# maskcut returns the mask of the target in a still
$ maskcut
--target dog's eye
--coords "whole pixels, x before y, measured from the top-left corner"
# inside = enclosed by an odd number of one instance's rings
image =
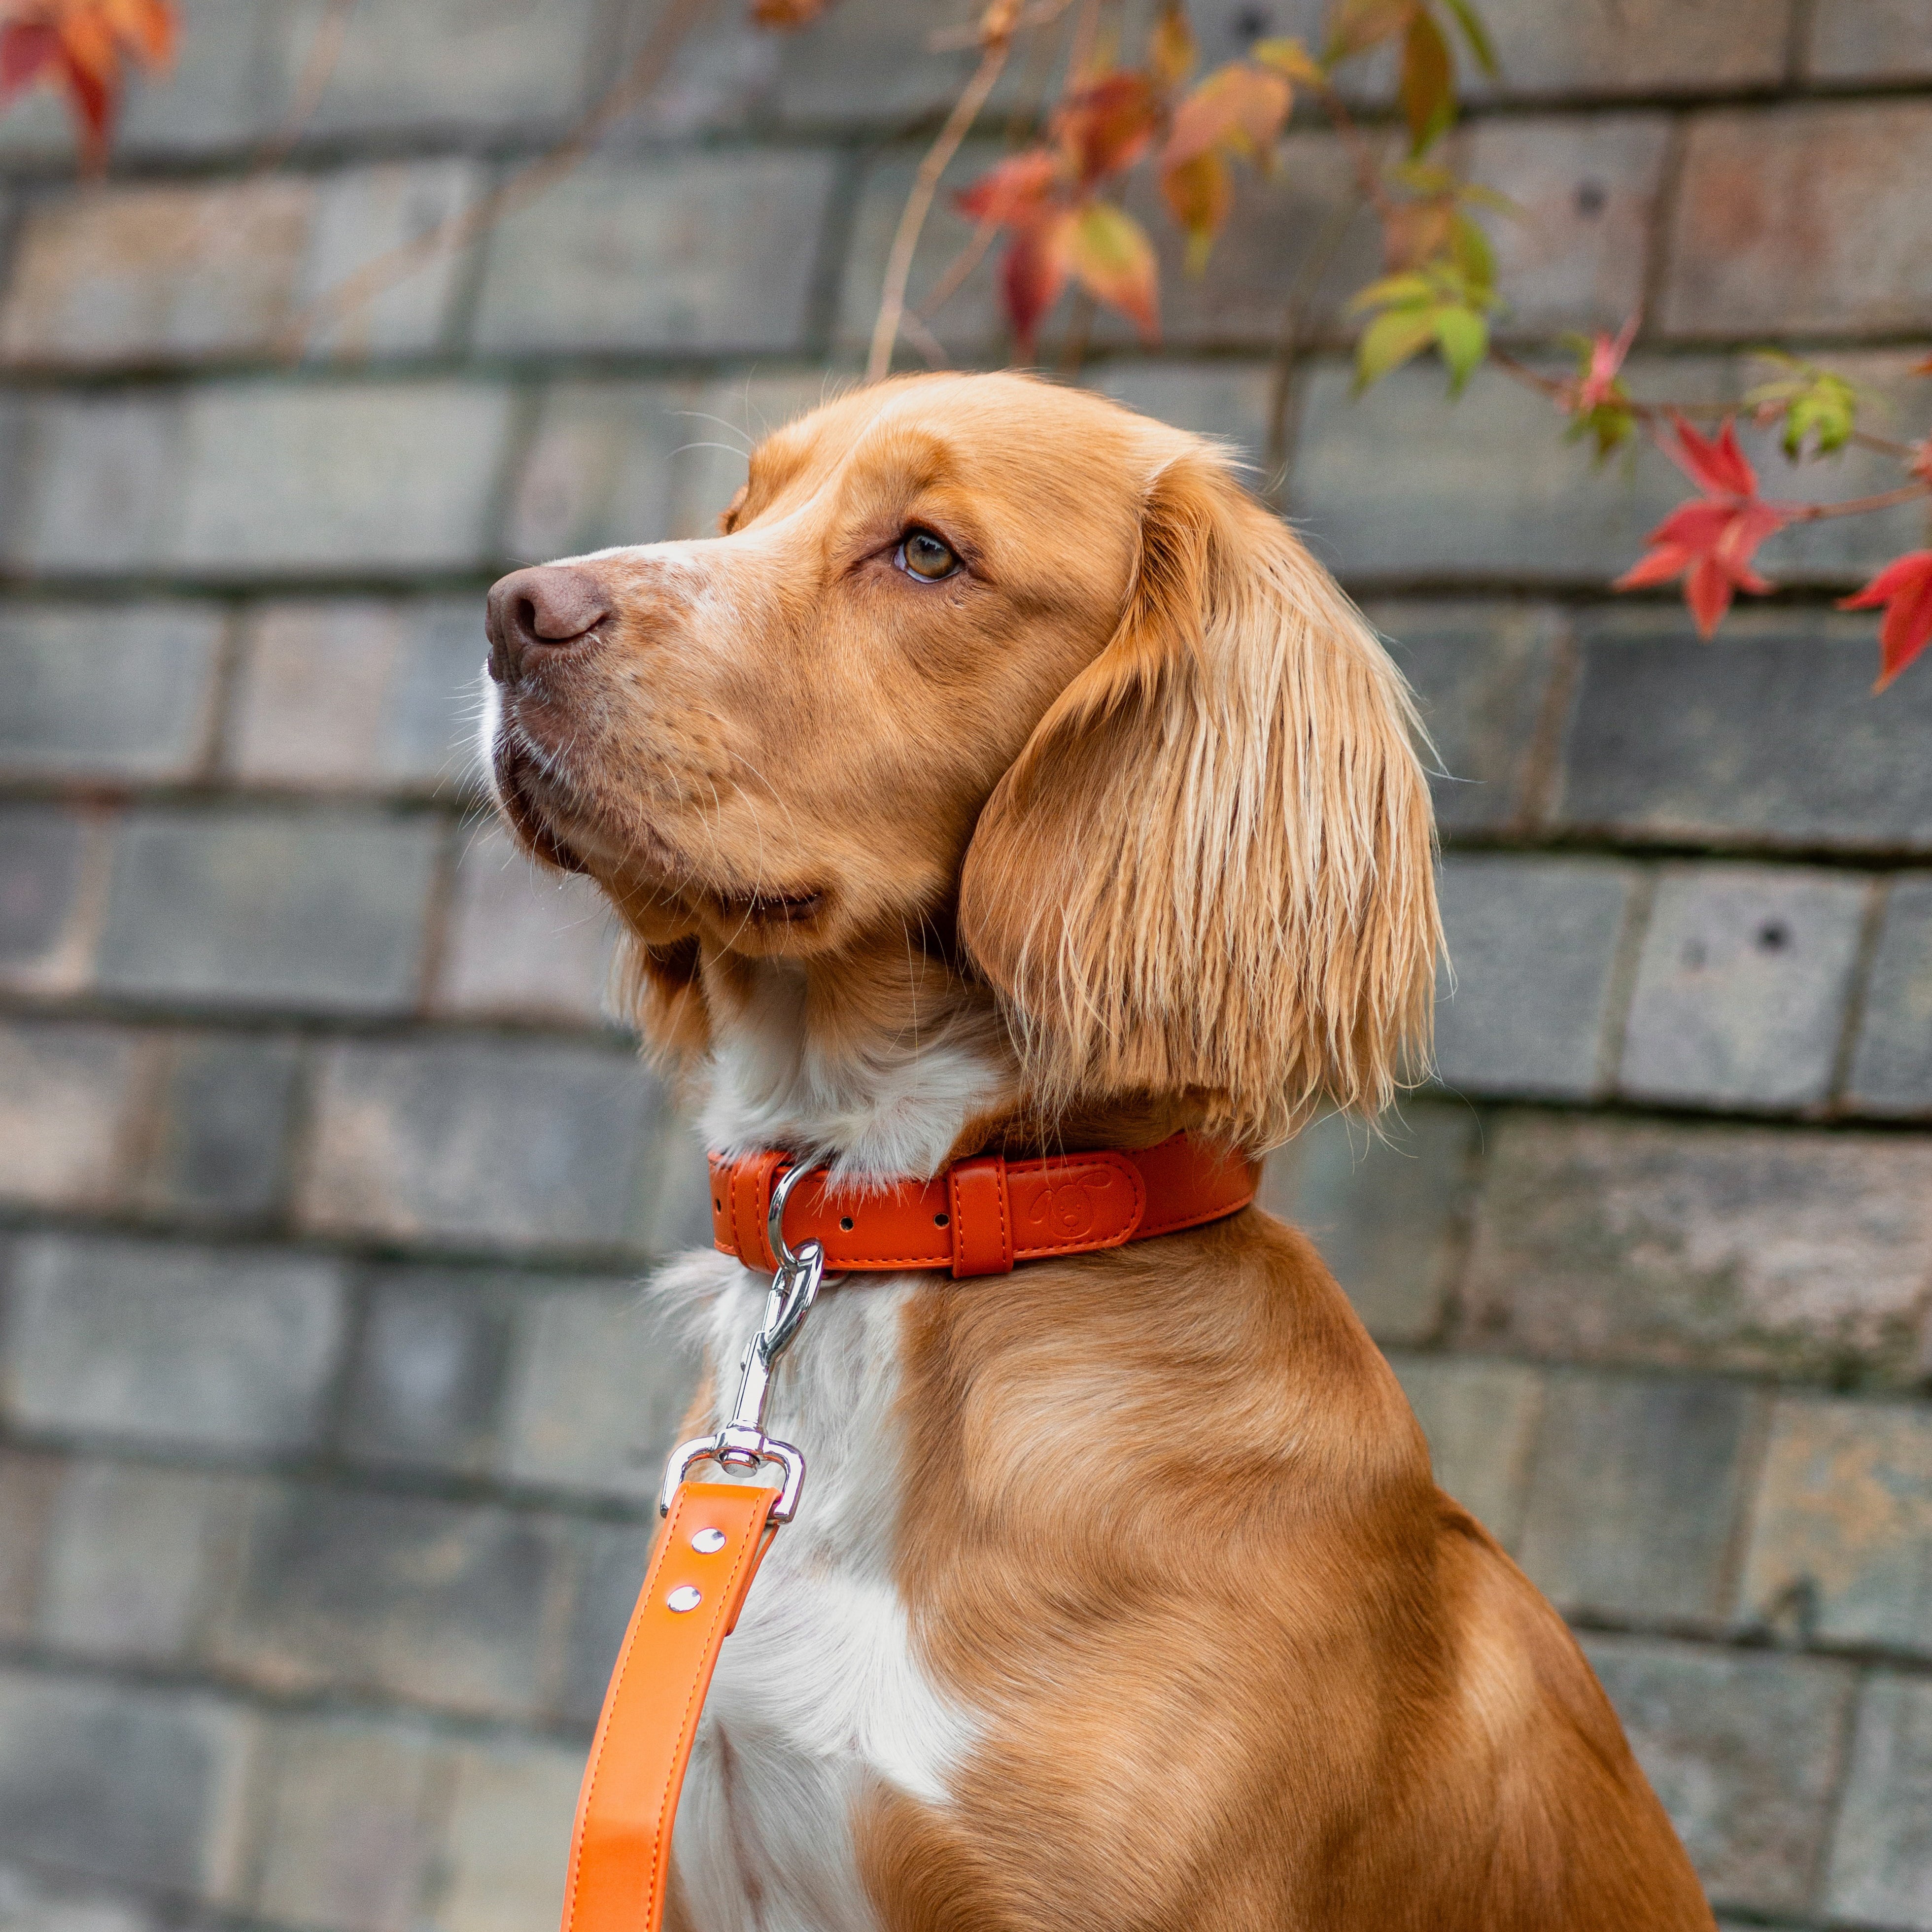
[[[909,574],[925,580],[934,581],[950,575],[960,567],[960,558],[940,538],[927,530],[910,530],[902,539],[896,561]]]

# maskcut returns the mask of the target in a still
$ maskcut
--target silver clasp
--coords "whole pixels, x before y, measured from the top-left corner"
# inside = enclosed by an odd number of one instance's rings
[[[795,1511],[805,1473],[805,1460],[796,1447],[767,1437],[762,1426],[772,1367],[796,1336],[824,1281],[824,1252],[819,1243],[809,1240],[794,1251],[784,1240],[782,1223],[786,1202],[806,1168],[796,1165],[787,1169],[773,1186],[766,1221],[770,1246],[778,1262],[760,1325],[748,1341],[740,1364],[740,1378],[730,1420],[714,1435],[682,1443],[670,1454],[660,1499],[660,1514],[668,1514],[674,1492],[692,1465],[709,1457],[730,1470],[747,1472],[772,1462],[784,1471],[780,1493],[770,1514],[774,1523],[789,1522]]]

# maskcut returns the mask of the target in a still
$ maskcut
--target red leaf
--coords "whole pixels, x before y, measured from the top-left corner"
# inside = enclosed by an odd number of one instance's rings
[[[1019,361],[1030,360],[1039,326],[1063,292],[1070,272],[1066,238],[1073,219],[1070,212],[1061,209],[1052,219],[1022,229],[1008,246],[1001,267],[1001,290],[1004,304],[1013,330]]]
[[[1676,448],[1665,442],[1661,446],[1697,486],[1708,494],[1754,498],[1758,488],[1755,472],[1737,444],[1733,421],[1726,417],[1715,441],[1706,438],[1682,417],[1672,417],[1672,426],[1678,440]]]
[[[46,24],[21,22],[0,28],[0,99],[12,95],[34,80],[57,56],[60,41],[53,28]]]
[[[10,0],[13,19],[0,34],[0,97],[34,80],[62,86],[69,97],[88,164],[98,166],[105,160],[106,143],[128,63],[160,68],[172,57],[178,24],[174,0]]]
[[[1159,94],[1149,75],[1135,70],[1115,70],[1083,88],[1069,99],[1054,117],[1054,133],[1067,154],[1079,184],[1086,187],[1132,164],[1145,148],[1158,124],[1161,110]]]
[[[1908,553],[1889,564],[1856,595],[1840,601],[1838,608],[1850,610],[1885,607],[1886,614],[1880,626],[1881,672],[1874,688],[1882,691],[1932,643],[1932,550]]]
[[[1002,160],[954,198],[956,207],[974,220],[1023,228],[1034,226],[1051,211],[1053,195],[1060,181],[1060,159],[1052,150],[1042,147],[1027,150]]]

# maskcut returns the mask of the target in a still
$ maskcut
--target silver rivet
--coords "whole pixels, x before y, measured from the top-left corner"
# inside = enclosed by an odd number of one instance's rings
[[[670,1591],[667,1600],[668,1607],[674,1612],[686,1612],[696,1608],[701,1601],[701,1593],[695,1587],[686,1585]]]
[[[708,1527],[697,1531],[691,1538],[692,1548],[700,1553],[715,1553],[724,1546],[727,1540],[724,1532],[716,1527]]]

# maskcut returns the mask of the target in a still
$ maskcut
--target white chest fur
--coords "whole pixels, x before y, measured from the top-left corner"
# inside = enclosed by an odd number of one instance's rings
[[[970,1721],[939,1695],[914,1660],[890,1565],[901,1459],[895,1419],[902,1312],[917,1282],[898,1276],[826,1289],[774,1377],[766,1428],[804,1451],[808,1471],[798,1517],[779,1532],[722,1658],[698,1734],[674,1831],[674,1855],[686,1901],[699,1932],[872,1932],[876,1924],[856,1872],[851,1826],[854,1802],[874,1779],[930,1803],[944,1802],[948,1772],[971,1738]],[[740,1352],[763,1308],[766,1281],[722,1256],[688,1256],[664,1272],[658,1292],[682,1304],[708,1303],[707,1336],[728,1403]]]

